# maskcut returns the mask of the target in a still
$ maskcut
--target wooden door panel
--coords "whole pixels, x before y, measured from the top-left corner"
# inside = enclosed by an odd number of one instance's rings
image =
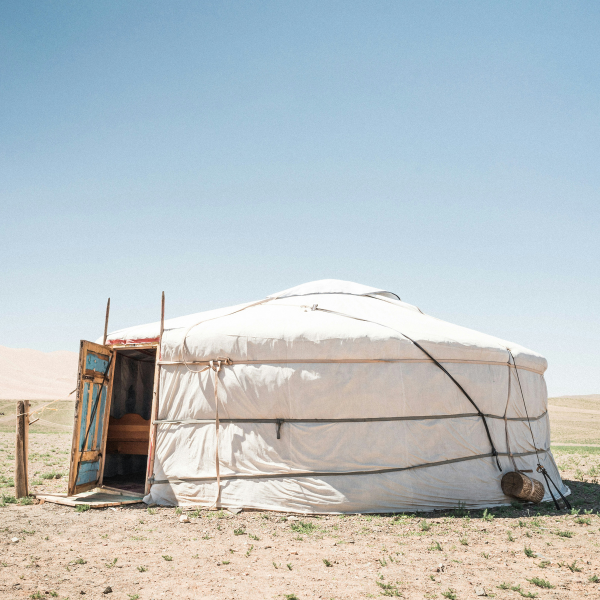
[[[82,340],[80,348],[79,368],[72,449],[68,491],[70,496],[96,487],[102,474],[105,437],[112,387],[113,371],[113,350],[109,347]]]

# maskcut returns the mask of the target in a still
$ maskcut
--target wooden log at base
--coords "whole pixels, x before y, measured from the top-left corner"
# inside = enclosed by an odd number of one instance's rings
[[[18,401],[16,411],[16,435],[15,458],[15,473],[14,477],[15,483],[15,497],[20,498],[28,496],[28,455],[29,401]]]
[[[502,477],[501,484],[502,489],[505,494],[527,502],[532,502],[536,504],[541,502],[545,494],[545,490],[542,483],[528,476],[521,472],[515,471],[506,474]]]

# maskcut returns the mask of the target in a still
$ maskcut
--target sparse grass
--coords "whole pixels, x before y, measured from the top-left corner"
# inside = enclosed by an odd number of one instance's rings
[[[442,592],[442,596],[448,599],[449,600],[455,600],[457,599],[457,595],[456,590],[450,588],[444,592]]]
[[[148,507],[147,510],[148,514],[152,515],[156,515],[157,513],[157,512],[156,508],[150,507]]]
[[[548,567],[551,563],[551,562],[547,560],[542,560],[538,565],[538,567],[543,569]]]
[[[394,585],[390,583],[385,583],[381,581],[376,581],[376,583],[381,589],[381,595],[391,597],[401,597],[402,595],[399,589]]]
[[[512,534],[512,532],[508,531],[507,533],[507,537],[509,542],[514,542],[515,540],[515,539]]]
[[[560,537],[567,538],[571,538],[575,536],[575,533],[571,531],[566,530],[564,531],[556,531],[556,535],[557,535]]]
[[[287,563],[287,565],[286,565],[289,571],[290,569],[290,571],[293,570],[293,567],[291,563]]]
[[[533,584],[539,587],[543,588],[552,589],[556,587],[553,585],[548,581],[544,579],[536,577],[534,577],[526,580]]]
[[[527,557],[531,558],[535,557],[536,553],[530,548],[526,546],[524,548],[524,552]]]
[[[430,530],[432,526],[431,524],[424,520],[420,522],[420,527],[422,531],[426,532]]]
[[[487,522],[491,522],[494,519],[495,515],[491,513],[488,512],[488,509],[485,509],[482,515],[482,520]]]
[[[600,578],[596,573],[588,578],[588,582],[593,583],[600,583]]]
[[[84,512],[89,511],[91,508],[92,507],[88,504],[78,504],[75,508],[75,512],[81,513]]]
[[[148,570],[149,569],[145,566],[140,565],[140,566],[137,567],[137,570],[140,572],[147,572]]]
[[[168,555],[162,555],[162,557],[165,561],[170,562],[173,560],[172,556]]]
[[[328,567],[332,567],[333,565],[330,561],[326,559],[322,559],[325,566]]]
[[[246,534],[245,527],[246,526],[241,526],[241,527],[234,529],[233,533],[237,536],[244,535]]]
[[[468,539],[465,537],[461,537],[460,540],[461,545],[468,546]]]
[[[73,561],[72,560],[72,564],[87,564],[87,561],[80,557]]]
[[[582,570],[581,568],[577,566],[577,560],[575,560],[570,564],[561,562],[557,564],[559,565],[557,566],[561,567],[565,566],[567,568],[572,572],[581,572]]]
[[[299,600],[299,598],[293,593],[291,594],[285,594],[284,596],[286,600]]]
[[[308,535],[315,532],[319,527],[311,522],[307,522],[299,521],[297,522],[293,522],[291,526],[292,531],[296,532],[301,534]]]
[[[442,551],[442,548],[439,542],[433,542],[429,548],[430,551]]]
[[[582,525],[590,525],[592,524],[591,519],[588,515],[587,517],[579,517],[574,520],[575,522],[576,523]]]

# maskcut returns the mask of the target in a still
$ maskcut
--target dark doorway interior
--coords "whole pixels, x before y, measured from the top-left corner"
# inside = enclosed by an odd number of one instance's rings
[[[146,475],[148,446],[154,378],[156,349],[152,348],[116,350],[114,380],[107,438],[103,485],[116,488],[140,493],[144,491],[144,484]]]

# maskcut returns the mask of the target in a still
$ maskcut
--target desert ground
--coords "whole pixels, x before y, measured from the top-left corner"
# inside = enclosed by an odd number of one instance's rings
[[[0,401],[0,468],[0,598],[106,598],[116,600],[201,599],[344,599],[390,597],[460,600],[479,597],[561,599],[600,598],[600,431],[596,420],[600,412],[600,396],[550,399],[554,454],[564,479],[572,491],[573,511],[557,511],[552,503],[507,506],[486,511],[452,511],[421,514],[327,516],[309,517],[270,512],[185,511],[139,504],[116,508],[81,510],[49,503],[39,504],[32,497],[15,502],[12,476],[14,465],[14,422],[9,418],[15,402]],[[72,416],[72,402],[58,402],[31,428],[29,469],[32,493],[65,492],[70,444],[69,421]]]

